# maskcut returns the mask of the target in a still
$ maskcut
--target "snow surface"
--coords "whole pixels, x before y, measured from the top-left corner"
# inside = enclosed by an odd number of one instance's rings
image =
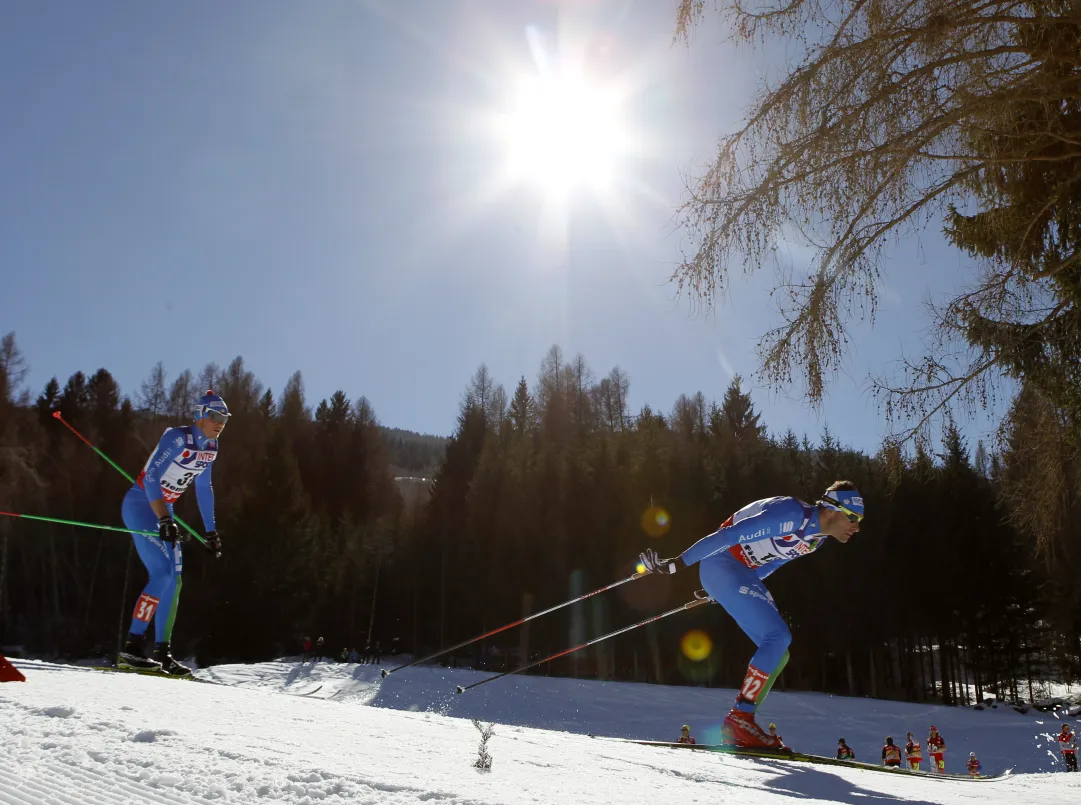
[[[735,692],[728,690],[511,676],[457,695],[454,687],[486,677],[479,671],[414,667],[380,680],[378,668],[371,665],[274,663],[215,666],[196,672],[211,684],[105,672],[35,661],[15,661],[29,681],[0,685],[0,802],[20,805],[134,803],[359,803],[393,805],[436,801],[456,805],[507,803],[650,803],[771,805],[798,802],[1024,803],[1081,801],[1081,774],[1039,773],[1061,768],[1049,742],[1059,724],[1052,715],[985,711],[774,691],[760,713],[760,722],[776,721],[785,741],[799,750],[833,755],[837,737],[844,736],[861,759],[875,760],[887,732],[900,742],[908,729],[923,738],[933,722],[947,740],[947,769],[958,770],[970,751],[976,751],[988,773],[1014,765],[1015,775],[993,782],[920,779],[864,770],[747,759],[593,739],[587,733],[671,740],[686,722],[700,742],[714,741]],[[474,769],[480,739],[470,718],[496,723],[488,748],[494,763],[488,773]]]

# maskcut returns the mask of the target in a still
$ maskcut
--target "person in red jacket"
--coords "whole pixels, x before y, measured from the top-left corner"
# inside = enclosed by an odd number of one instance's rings
[[[881,754],[883,765],[887,767],[900,768],[902,759],[900,747],[894,744],[893,738],[887,735]]]
[[[691,737],[689,725],[684,724],[681,728],[681,734],[677,741],[678,743],[695,745],[697,743],[692,735]]]
[[[970,752],[969,757],[966,763],[966,768],[970,776],[978,776],[981,769],[981,765],[974,752]]]
[[[920,764],[922,760],[921,744],[915,740],[912,733],[908,732],[906,738],[905,755],[911,770],[920,770]]]
[[[785,745],[781,736],[777,734],[777,728],[775,723],[770,723],[768,729],[771,737],[775,742],[777,747],[783,749],[789,748]]]
[[[1068,771],[1073,772],[1078,772],[1077,745],[1074,732],[1069,724],[1063,723],[1062,729],[1057,738],[1061,754]]]
[[[932,761],[932,766],[934,770],[940,773],[945,773],[944,754],[946,750],[946,746],[942,737],[938,732],[936,727],[932,725],[929,731],[929,736],[927,742],[928,751]]]

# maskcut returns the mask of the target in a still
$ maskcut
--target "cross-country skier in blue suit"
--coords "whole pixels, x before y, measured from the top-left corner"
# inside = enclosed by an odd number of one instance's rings
[[[755,723],[754,714],[787,663],[791,634],[762,580],[783,564],[816,551],[829,535],[844,544],[859,530],[864,514],[863,498],[852,482],[839,481],[831,485],[814,506],[792,497],[775,497],[756,501],[735,512],[716,532],[703,538],[674,559],[660,559],[652,548],[639,555],[641,564],[647,572],[670,574],[698,562],[701,582],[711,599],[722,605],[757,646],[734,706],[723,723],[722,734],[724,743],[750,747],[774,747],[776,742]]]
[[[117,668],[157,671],[176,676],[189,675],[191,671],[172,657],[170,649],[171,636],[181,587],[182,555],[180,534],[172,513],[174,503],[189,486],[195,485],[197,501],[206,532],[207,548],[219,558],[222,544],[215,528],[212,465],[218,454],[218,439],[231,415],[223,399],[210,389],[199,401],[194,424],[168,428],[123,502],[122,515],[126,526],[134,531],[157,531],[158,537],[133,533],[135,547],[149,574],[149,581],[136,602],[128,639],[117,657]],[[150,620],[154,621],[155,641],[151,660],[144,657],[143,642]]]

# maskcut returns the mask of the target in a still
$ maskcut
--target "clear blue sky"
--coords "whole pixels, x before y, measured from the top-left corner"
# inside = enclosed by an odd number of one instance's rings
[[[509,391],[523,373],[531,383],[550,344],[584,355],[598,377],[618,365],[631,375],[631,406],[669,410],[680,392],[720,399],[733,373],[754,374],[754,342],[777,320],[767,296],[770,272],[739,283],[711,317],[695,311],[666,283],[682,244],[672,220],[687,171],[696,171],[712,154],[719,134],[734,127],[754,90],[760,60],[724,44],[715,20],[699,33],[691,49],[671,44],[674,2],[589,0],[510,2],[450,0],[260,0],[78,3],[40,0],[6,4],[0,29],[0,332],[14,331],[31,368],[28,383],[35,396],[50,377],[107,367],[130,394],[160,359],[170,374],[239,356],[276,395],[292,372],[301,369],[310,405],[341,387],[352,399],[366,394],[383,424],[449,435],[464,386],[482,361]],[[636,144],[616,164],[617,178],[603,193],[580,187],[555,206],[538,181],[500,181],[504,148],[484,121],[507,107],[518,77],[535,71],[538,51],[552,63],[574,52],[585,58],[593,81],[623,88],[623,130]],[[873,451],[886,428],[866,389],[867,372],[919,346],[925,297],[949,287],[966,263],[933,232],[893,253],[876,326],[857,326],[847,373],[837,377],[823,413],[748,384],[770,430],[820,433],[824,423],[849,445]]]

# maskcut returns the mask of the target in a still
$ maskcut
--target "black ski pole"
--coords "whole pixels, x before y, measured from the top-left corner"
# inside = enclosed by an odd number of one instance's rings
[[[386,678],[389,674],[430,660],[483,639],[499,633],[570,605],[584,600],[612,589],[626,583],[648,575],[649,571],[643,571],[598,589],[544,610],[533,614],[449,647],[440,650],[423,658],[417,659],[389,670],[385,669],[381,671],[382,678]]]
[[[503,677],[520,672],[544,663],[567,655],[579,650],[662,619],[669,616],[713,601],[701,590],[696,593],[695,599],[685,604],[665,612],[567,649],[531,663],[526,664],[512,670],[495,675],[469,685],[457,687],[457,693],[463,693],[468,690]]]

